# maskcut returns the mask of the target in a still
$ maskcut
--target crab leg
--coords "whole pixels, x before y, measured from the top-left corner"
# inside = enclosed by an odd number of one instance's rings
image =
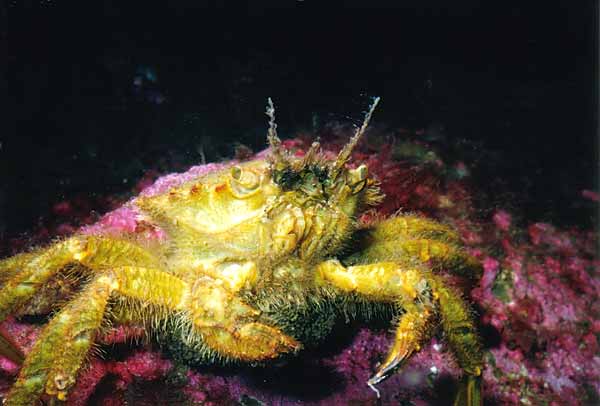
[[[4,282],[5,281],[20,271],[18,270],[23,269],[28,262],[40,253],[36,252],[30,252],[28,253],[23,253],[15,255],[15,256],[0,260],[0,281]]]
[[[422,217],[408,215],[395,217],[383,221],[370,229],[363,230],[359,243],[361,247],[357,253],[349,257],[345,262],[350,263],[371,263],[384,260],[405,262],[409,258],[417,258],[424,262],[430,262],[433,267],[444,268],[457,274],[477,278],[482,274],[482,268],[480,262],[459,246],[460,242],[459,236],[447,226]]]
[[[450,227],[422,216],[403,214],[387,218],[376,225],[369,231],[373,238],[377,240],[392,240],[402,238],[421,238],[434,239],[452,244],[456,244],[460,243],[460,236]]]
[[[33,252],[14,256],[0,261],[0,279],[4,279],[0,294],[0,321],[4,320],[10,313],[27,303],[43,285],[67,265],[73,263],[79,263],[87,267],[97,270],[104,266],[110,266],[121,263],[157,264],[157,260],[141,248],[127,241],[95,236],[75,236],[44,249],[40,249]],[[0,328],[0,354],[20,362],[20,349],[15,346],[11,339]]]
[[[5,402],[8,405],[22,405],[40,397],[44,388],[46,393],[64,401],[69,390],[75,382],[78,373],[95,339],[95,335],[103,320],[108,299],[113,294],[140,300],[140,303],[161,306],[171,310],[179,310],[187,297],[187,284],[174,276],[157,269],[122,266],[105,272],[91,283],[72,301],[63,308],[50,322],[45,328],[26,359],[14,386]]]
[[[142,265],[149,264],[155,265],[158,261],[141,248],[127,241],[101,237],[76,236],[55,244],[39,252],[24,254],[3,260],[0,264],[0,271],[15,272],[13,276],[5,282],[0,291],[0,321],[4,320],[8,314],[26,303],[38,290],[45,283],[69,263],[79,263],[93,269],[135,263]]]
[[[413,353],[420,350],[421,345],[430,339],[433,327],[432,323],[436,314],[441,316],[443,329],[461,367],[467,374],[456,404],[475,406],[481,404],[481,392],[480,377],[483,366],[483,359],[480,345],[471,315],[465,302],[454,292],[443,284],[442,278],[420,270],[419,268],[404,266],[394,262],[381,262],[372,264],[344,267],[338,260],[330,260],[317,265],[317,284],[332,286],[347,294],[356,294],[372,301],[399,303],[405,311],[397,327],[395,340],[386,358],[373,377],[367,383],[375,390],[374,385],[386,379]]]
[[[356,294],[369,300],[374,301],[398,303],[405,311],[397,325],[394,343],[385,359],[374,376],[367,383],[371,387],[387,378],[425,342],[431,338],[432,324],[435,311],[426,279],[422,272],[417,268],[403,269],[396,263],[386,262],[364,265],[345,267],[337,260],[332,260],[321,263],[317,268],[317,280],[321,285],[329,284],[348,294]]]
[[[439,303],[439,308],[443,329],[448,343],[458,363],[465,373],[460,384],[458,394],[454,403],[455,406],[478,406],[483,404],[482,393],[482,382],[481,377],[484,363],[481,342],[477,333],[471,311],[461,296],[445,285],[442,276],[430,275],[429,282],[432,287],[435,298]]]
[[[94,340],[94,336],[100,325],[103,318],[107,301],[115,285],[113,279],[107,276],[101,276],[86,287],[77,298],[64,307],[50,322],[45,328],[26,359],[15,383],[3,404],[8,406],[31,404],[32,400],[40,397],[45,387],[46,393],[56,396],[60,400],[65,400],[69,388],[75,383],[75,379]]]
[[[404,262],[409,258],[416,258],[425,263],[430,262],[433,269],[440,268],[447,269],[459,275],[477,278],[481,275],[481,264],[476,259],[469,255],[461,248],[455,245],[427,239],[407,239],[409,240],[387,241],[379,241],[368,248],[349,258],[350,264],[360,258],[360,262],[371,263],[381,259]]]
[[[22,269],[6,282],[0,291],[0,321],[5,319],[8,314],[28,301],[43,284],[59,270],[70,262],[74,260],[68,239],[67,241],[54,245],[49,248],[44,252],[34,257],[22,265]],[[8,265],[8,270],[14,269],[20,261],[20,255],[15,263],[10,263],[10,259],[1,265]],[[27,255],[23,259],[29,259]]]

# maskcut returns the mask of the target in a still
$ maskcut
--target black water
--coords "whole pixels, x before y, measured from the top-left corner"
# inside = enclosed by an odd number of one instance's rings
[[[180,1],[174,2],[108,1],[86,2],[9,0],[1,5],[2,54],[4,107],[0,141],[0,231],[11,237],[30,228],[56,202],[79,195],[88,196],[128,193],[136,181],[149,168],[168,171],[200,161],[232,156],[236,141],[257,149],[264,145],[266,97],[274,97],[282,136],[332,120],[360,121],[371,96],[381,95],[383,101],[374,121],[392,127],[442,129],[429,132],[443,148],[464,145],[465,157],[477,163],[476,181],[492,196],[502,196],[532,221],[546,220],[561,224],[588,227],[594,224],[596,204],[580,197],[581,189],[598,190],[597,117],[597,7],[595,1],[497,2],[461,1],[346,1]]]

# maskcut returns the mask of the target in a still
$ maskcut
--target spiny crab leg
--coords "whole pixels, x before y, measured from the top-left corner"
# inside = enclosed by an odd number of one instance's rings
[[[386,358],[379,368],[375,375],[368,380],[367,385],[379,395],[375,385],[388,378],[414,351],[419,351],[422,343],[430,338],[429,332],[433,330],[431,324],[434,314],[434,310],[426,280],[421,270],[413,267],[409,268],[393,262],[381,262],[372,264],[344,267],[338,260],[331,260],[321,263],[317,268],[317,283],[324,284],[329,284],[349,294],[358,294],[374,301],[397,303],[405,310],[397,326],[395,340]]]
[[[0,291],[0,321],[4,320],[12,311],[27,302],[36,292],[45,283],[64,266],[71,262],[76,261],[72,253],[74,245],[73,241],[67,240],[49,248],[44,252],[32,258],[28,256],[23,256],[18,264],[10,264],[5,262],[0,265],[12,265],[0,270],[17,271],[4,285]]]
[[[466,404],[470,406],[481,404],[481,392],[480,377],[483,365],[482,354],[472,318],[467,306],[457,293],[446,287],[443,278],[423,270],[416,264],[409,265],[398,262],[380,262],[346,267],[337,260],[326,260],[316,267],[316,284],[333,287],[347,294],[361,296],[367,300],[399,304],[405,311],[399,321],[394,342],[386,358],[373,377],[368,380],[367,385],[379,395],[375,385],[386,379],[414,353],[420,350],[422,344],[429,340],[434,330],[433,322],[439,314],[444,332],[461,368],[468,374],[465,389],[465,397],[469,399]]]
[[[7,271],[14,272],[13,276],[6,281],[0,290],[0,321],[4,320],[10,313],[30,300],[42,286],[68,264],[77,263],[81,264],[92,269],[104,268],[134,263],[138,266],[155,266],[158,262],[151,254],[137,246],[124,240],[111,239],[105,237],[75,236],[36,252],[34,256],[29,254],[17,257],[18,261],[13,263],[11,258],[0,262],[0,273]]]
[[[460,245],[460,238],[457,233],[447,226],[419,216],[409,215],[400,215],[383,220],[372,228],[362,231],[364,244],[358,248],[357,252],[346,259],[347,263],[366,262],[372,263],[382,261],[403,261],[407,258],[413,258],[429,264],[432,269],[445,269],[455,274],[475,279],[481,276],[482,270],[480,262],[465,251]]]
[[[49,394],[55,396],[60,400],[65,400],[68,390],[75,383],[75,379],[92,344],[97,330],[103,318],[106,304],[109,296],[114,287],[114,282],[110,277],[101,276],[89,285],[85,290],[81,292],[78,298],[71,302],[57,314],[43,331],[24,363],[17,380],[4,401],[4,405],[26,405],[33,399],[38,399],[44,389]]]

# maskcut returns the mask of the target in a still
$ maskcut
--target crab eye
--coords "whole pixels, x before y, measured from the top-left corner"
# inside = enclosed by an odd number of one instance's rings
[[[231,178],[229,182],[232,193],[236,198],[243,198],[251,196],[259,190],[260,180],[256,173],[248,170],[244,170],[238,166],[234,166],[231,170]]]
[[[368,174],[368,170],[366,166],[367,165],[361,165],[354,171],[356,172],[358,176],[360,181],[366,180]]]
[[[368,170],[365,165],[361,165],[355,169],[348,172],[347,182],[352,194],[356,194],[363,190],[366,185],[367,181]]]
[[[366,185],[367,182],[366,179],[364,180],[359,182],[354,184],[355,185],[350,185],[351,192],[352,194],[356,194],[363,190]]]

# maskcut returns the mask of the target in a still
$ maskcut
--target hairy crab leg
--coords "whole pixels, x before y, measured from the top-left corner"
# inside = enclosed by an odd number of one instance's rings
[[[127,241],[97,236],[75,236],[42,249],[33,252],[17,255],[0,261],[0,278],[3,282],[0,292],[0,321],[4,320],[10,313],[24,305],[34,296],[39,289],[68,264],[78,263],[95,270],[120,264],[134,263],[154,265],[159,261],[147,251]],[[18,362],[20,358],[20,350],[4,332],[0,329],[0,354]]]
[[[121,296],[138,300],[142,303],[160,306],[170,311],[177,311],[184,310],[189,298],[189,286],[186,282],[175,276],[158,268],[132,266],[115,267],[112,272],[118,285],[117,291]]]
[[[420,238],[433,239],[452,244],[460,244],[460,238],[456,231],[446,225],[422,216],[406,214],[398,214],[375,224],[368,229],[370,235],[376,240],[395,240],[409,238]]]
[[[442,276],[430,275],[428,279],[436,299],[439,303],[442,326],[447,341],[460,367],[465,371],[454,405],[459,406],[478,406],[483,405],[482,390],[483,354],[481,342],[477,333],[472,312],[459,294],[445,284]]]
[[[424,263],[430,263],[430,267],[434,269],[446,269],[458,275],[475,279],[478,279],[482,273],[481,263],[473,257],[467,254],[461,247],[454,245],[427,239],[409,239],[411,240],[388,241],[380,241],[352,256],[343,262],[354,263],[373,263],[381,260],[392,261],[396,261],[404,263],[414,257]]]
[[[473,278],[479,278],[482,273],[482,267],[479,261],[467,253],[460,245],[460,239],[457,234],[446,226],[425,218],[416,216],[398,216],[383,221],[371,228],[363,230],[358,243],[363,249],[349,257],[343,262],[352,264],[361,263],[370,263],[380,261],[397,261],[404,262],[411,258],[417,258],[423,262],[430,262],[433,267],[443,267],[456,274]]]
[[[75,382],[77,374],[84,362],[86,356],[94,342],[95,336],[103,320],[108,299],[112,293],[128,298],[139,299],[140,303],[160,306],[170,310],[181,310],[187,294],[188,288],[187,284],[174,276],[157,269],[122,266],[104,272],[86,287],[77,298],[67,304],[50,322],[45,328],[26,359],[15,384],[4,404],[9,405],[18,405],[31,404],[32,400],[40,397],[44,387],[47,394],[54,396],[59,400],[65,400],[70,388]]]
[[[69,239],[50,247],[24,264],[22,269],[5,283],[0,291],[0,321],[4,320],[13,310],[24,304],[35,294],[37,290],[62,268],[69,263],[75,261],[73,250],[73,244]]]
[[[18,254],[14,256],[0,260],[0,282],[4,282],[13,276],[21,271],[31,260],[33,258],[37,255],[39,255],[39,252],[30,252]]]
[[[328,260],[318,265],[316,270],[317,284],[324,286],[332,286],[346,294],[356,294],[372,301],[398,303],[405,311],[397,327],[395,340],[385,360],[379,367],[376,373],[367,383],[371,388],[388,377],[413,353],[419,350],[422,344],[429,339],[435,314],[439,313],[442,320],[442,326],[459,364],[466,373],[466,389],[460,388],[457,404],[468,406],[481,406],[481,374],[483,366],[483,358],[481,348],[472,317],[465,302],[449,288],[445,287],[441,278],[419,269],[393,262],[385,262],[345,267],[338,260]]]
[[[3,404],[9,406],[31,404],[41,396],[45,388],[47,394],[55,396],[60,400],[65,400],[68,391],[75,382],[77,374],[83,363],[88,352],[94,341],[95,335],[103,319],[107,301],[115,285],[113,279],[108,276],[101,276],[92,282],[80,293],[78,297],[63,308],[50,322],[44,329],[25,361],[16,381]]]
[[[426,280],[422,272],[417,268],[403,269],[395,262],[385,262],[345,267],[336,260],[330,260],[320,264],[317,268],[317,278],[319,285],[330,284],[347,294],[356,294],[372,301],[398,303],[405,311],[398,323],[394,342],[385,360],[379,367],[375,375],[368,380],[367,384],[372,388],[393,374],[396,369],[415,352],[420,350],[422,344],[431,338],[435,311]]]
[[[155,265],[157,261],[151,254],[141,248],[127,241],[101,237],[76,236],[57,243],[37,252],[9,258],[0,262],[0,272],[17,268],[22,268],[5,282],[0,291],[0,321],[4,320],[11,312],[23,305],[38,291],[41,286],[67,265],[71,263],[79,263],[87,267],[94,269],[104,268],[116,265],[123,265],[131,263]]]

